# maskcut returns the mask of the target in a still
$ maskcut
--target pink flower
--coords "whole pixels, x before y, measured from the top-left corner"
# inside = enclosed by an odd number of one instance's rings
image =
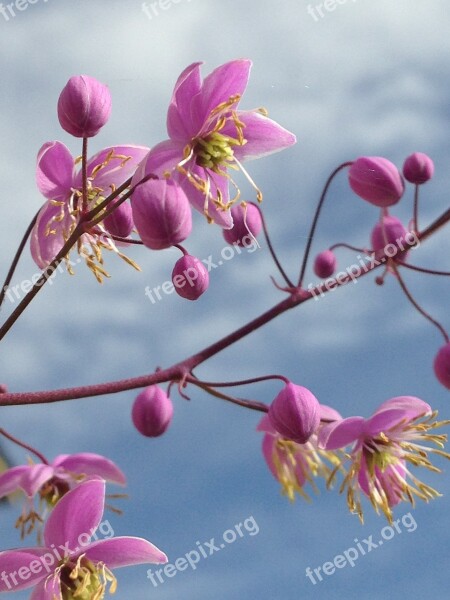
[[[264,432],[262,447],[263,455],[272,474],[281,485],[283,495],[287,496],[290,501],[295,501],[295,493],[309,501],[309,497],[304,487],[309,482],[314,492],[318,492],[314,481],[315,477],[323,477],[330,486],[336,470],[340,468],[341,462],[335,452],[322,450],[317,446],[317,435],[311,436],[305,444],[299,444],[280,435],[274,428],[268,415],[264,415],[256,430]],[[340,417],[339,413],[321,404],[320,413],[323,418],[332,420]]]
[[[403,167],[403,174],[406,180],[416,185],[420,185],[426,182],[432,178],[434,173],[434,164],[431,158],[427,155],[420,152],[415,152],[406,158]]]
[[[103,516],[105,497],[105,483],[101,480],[90,480],[81,484],[65,496],[57,505],[47,521],[44,531],[44,547],[26,548],[0,552],[0,592],[21,590],[35,586],[30,600],[70,600],[75,597],[84,600],[91,600],[103,598],[109,584],[110,593],[114,593],[118,584],[111,570],[120,567],[146,563],[167,563],[167,556],[155,546],[144,539],[133,537],[114,537],[97,541],[92,540]]]
[[[337,450],[353,443],[350,455],[351,463],[348,474],[343,483],[341,490],[347,489],[347,498],[350,511],[356,513],[363,519],[363,512],[360,499],[360,491],[368,496],[377,513],[381,511],[392,523],[392,507],[404,500],[414,503],[414,496],[426,501],[439,496],[437,491],[417,479],[408,469],[408,464],[425,467],[436,472],[440,471],[430,463],[429,453],[435,453],[450,458],[442,449],[447,436],[433,433],[436,428],[450,423],[433,421],[436,414],[427,403],[415,397],[401,396],[384,402],[370,418],[352,417],[323,426],[319,434],[319,446],[327,450]],[[427,446],[430,442],[434,443],[439,449]]]
[[[335,271],[337,262],[335,254],[330,250],[325,250],[317,255],[314,262],[314,273],[319,277],[323,279],[330,277]]]
[[[81,208],[81,197],[82,181],[81,170],[76,171],[75,166],[78,162],[63,143],[55,141],[44,144],[38,153],[36,179],[38,188],[47,200],[41,209],[31,235],[30,245],[33,259],[41,269],[45,269],[59,252],[78,222]],[[88,208],[93,208],[108,196],[134,173],[139,163],[148,152],[148,148],[139,146],[117,146],[103,149],[87,162],[88,190]],[[102,276],[107,275],[102,266],[102,249],[114,250],[122,257],[105,226],[100,223],[94,229],[83,234],[78,245],[78,251],[98,280],[102,281]],[[67,257],[68,270],[71,271],[70,262]]]
[[[450,389],[450,342],[441,347],[436,355],[434,361],[433,365],[435,374],[440,383],[448,389]]]
[[[91,453],[80,453],[71,455],[59,455],[49,464],[32,464],[14,467],[7,470],[0,475],[0,498],[8,496],[18,490],[24,491],[27,501],[17,524],[21,528],[22,536],[32,531],[36,522],[42,521],[40,514],[44,508],[42,504],[52,507],[72,488],[88,476],[97,476],[114,483],[125,485],[126,481],[124,474],[112,461],[103,456]],[[37,513],[34,507],[33,500],[37,495],[39,499],[39,507]]]
[[[157,437],[163,434],[169,428],[173,415],[173,405],[171,400],[164,390],[155,384],[144,389],[136,398],[133,404],[132,411],[132,420],[137,430],[143,435],[147,437]]]
[[[228,244],[236,244],[239,246],[248,246],[253,242],[260,232],[262,228],[262,218],[259,208],[253,203],[244,202],[231,208],[231,214],[233,221],[233,228],[223,230],[223,237]]]
[[[263,110],[238,110],[239,103],[247,85],[252,61],[243,59],[231,61],[220,66],[202,81],[199,62],[192,64],[183,71],[177,80],[169,106],[167,118],[168,140],[162,142],[153,148],[132,182],[140,180],[144,175],[153,174],[160,178],[171,177],[183,188],[192,205],[209,219],[228,229],[233,225],[229,208],[239,197],[240,192],[228,172],[228,168],[238,169],[247,175],[240,162],[271,154],[293,145],[296,140],[295,136],[268,118]],[[230,201],[229,186],[230,182],[237,191]],[[262,195],[248,175],[249,182],[257,189],[257,195],[260,200]]]
[[[176,293],[183,298],[194,301],[198,299],[209,287],[209,275],[207,269],[199,259],[189,254],[186,254],[176,261],[172,273],[172,280]]]
[[[314,395],[305,387],[289,382],[280,392],[273,401],[270,406],[268,414],[270,421],[272,425],[280,435],[299,444],[304,444],[317,431],[320,421],[320,404]]]

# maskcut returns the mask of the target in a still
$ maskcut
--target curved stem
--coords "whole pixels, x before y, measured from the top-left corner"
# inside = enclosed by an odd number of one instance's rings
[[[259,206],[255,203],[250,203],[258,209],[262,220],[263,230],[264,236],[269,249],[269,251],[275,264],[284,280],[289,287],[293,288],[294,286],[287,274],[285,272],[276,254],[273,246],[270,239],[266,222],[264,215]]]
[[[400,266],[405,267],[408,269],[427,274],[442,276],[450,276],[450,271],[444,271],[434,270],[416,266],[405,262],[400,261],[396,261]]]
[[[368,254],[372,251],[363,248],[359,248],[346,243],[337,243],[330,246],[329,250],[332,251],[339,248],[344,248],[361,253]]]
[[[234,387],[242,385],[247,385],[264,381],[273,380],[277,379],[282,381],[287,384],[290,383],[290,380],[284,376],[275,374],[276,375],[271,375],[261,376],[244,380],[235,381],[231,382],[212,382],[201,380],[195,377],[191,376],[186,377],[186,382],[198,384],[202,384],[208,387]]]
[[[0,428],[0,435],[2,435],[8,439],[15,444],[21,447],[35,455],[42,463],[48,465],[49,463],[45,456],[35,449],[24,442],[13,436],[6,431],[2,428]]]
[[[419,305],[413,297],[402,278],[397,267],[393,261],[392,262],[391,266],[395,272],[398,279],[400,285],[403,291],[410,302],[418,312],[434,325],[440,331],[443,336],[446,343],[449,343],[450,341],[449,337],[447,333],[440,323],[436,320]]]
[[[33,218],[28,226],[26,231],[22,238],[11,265],[0,292],[0,306],[2,305],[8,288],[14,274],[16,268],[21,256],[25,246],[33,228],[36,223],[40,210],[39,209]]]
[[[349,161],[338,166],[331,174],[328,178],[321,195],[316,210],[310,230],[304,256],[301,267],[298,283],[298,287],[302,287],[308,260],[317,224],[325,199],[328,190],[335,176],[342,170],[353,163]]]
[[[193,380],[191,383],[202,389],[211,395],[218,398],[249,409],[254,410],[261,412],[268,413],[269,407],[265,404],[260,402],[236,398],[220,392],[200,382]]]

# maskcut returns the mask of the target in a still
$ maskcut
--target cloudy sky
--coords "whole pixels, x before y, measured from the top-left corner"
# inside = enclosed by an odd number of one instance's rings
[[[242,108],[267,107],[272,117],[298,136],[297,146],[247,166],[266,197],[263,206],[273,240],[288,273],[297,274],[314,208],[327,175],[339,164],[362,155],[385,156],[400,166],[411,151],[427,152],[435,161],[436,175],[423,189],[421,222],[426,225],[448,207],[449,165],[450,16],[444,0],[426,2],[350,0],[327,4],[293,0],[275,2],[194,0],[148,2],[107,0],[39,0],[0,14],[1,109],[0,113],[2,204],[1,237],[2,269],[5,273],[24,230],[42,201],[34,182],[35,156],[43,142],[59,139],[78,155],[80,145],[59,128],[55,107],[61,89],[71,75],[85,73],[107,83],[113,95],[113,117],[91,146],[92,153],[108,145],[130,143],[152,146],[165,138],[166,108],[177,76],[191,62],[204,61],[204,73],[233,58],[249,57],[254,63],[249,86],[241,104]],[[190,390],[190,403],[174,394],[175,416],[169,432],[159,440],[144,439],[131,427],[130,410],[135,393],[29,408],[1,409],[1,425],[52,456],[88,450],[113,458],[127,473],[129,500],[119,502],[125,516],[106,515],[117,535],[142,535],[157,544],[173,561],[243,522],[245,535],[156,587],[141,567],[120,571],[117,598],[204,599],[232,600],[251,597],[274,600],[404,597],[446,597],[450,483],[448,465],[438,460],[444,475],[422,474],[426,482],[441,489],[443,497],[427,505],[397,507],[401,533],[315,585],[304,574],[372,535],[379,542],[385,522],[366,505],[366,525],[348,513],[344,496],[323,489],[310,505],[299,499],[292,505],[282,497],[260,454],[259,416]],[[73,277],[61,273],[44,289],[3,342],[1,379],[14,391],[50,389],[144,374],[179,361],[257,316],[282,298],[269,279],[276,272],[264,243],[259,251],[234,257],[212,272],[210,290],[197,304],[169,295],[153,305],[144,293],[145,286],[156,287],[169,278],[177,252],[134,249],[129,253],[143,268],[138,274],[112,255],[106,258],[112,278],[101,287],[81,265]],[[343,415],[368,415],[389,397],[407,394],[422,397],[449,418],[448,392],[436,382],[430,365],[442,341],[438,331],[413,310],[391,277],[379,288],[370,277],[284,315],[202,366],[197,375],[206,379],[232,380],[278,372],[311,389],[321,402],[335,406]],[[332,187],[314,245],[315,252],[339,241],[366,247],[378,211],[353,195],[342,174]],[[405,277],[417,300],[448,328],[448,281],[406,272]],[[224,244],[221,233],[196,214],[194,232],[186,247],[202,258],[219,256]],[[411,263],[450,270],[448,233],[443,231],[411,254]],[[18,545],[13,523],[18,506],[1,511],[1,547]],[[269,403],[281,388],[275,381],[236,392]],[[27,254],[16,273],[15,284],[31,277],[38,270]],[[406,223],[411,216],[412,189],[392,212]],[[4,443],[10,458],[19,464],[27,458],[22,451]],[[344,268],[355,261],[354,253],[341,251],[338,264]],[[252,189],[243,181],[244,195],[253,201]],[[7,301],[2,313],[4,318],[16,304]]]

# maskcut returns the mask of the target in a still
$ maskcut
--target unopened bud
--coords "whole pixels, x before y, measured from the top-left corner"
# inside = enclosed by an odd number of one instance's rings
[[[382,218],[382,223],[378,222],[373,229],[371,235],[371,243],[376,257],[382,256],[384,248],[389,244],[393,244],[399,246],[399,250],[407,245],[403,243],[408,232],[398,218],[389,215]],[[402,253],[402,260],[406,260],[407,253]],[[394,251],[396,254],[397,250]]]
[[[190,255],[183,255],[175,264],[172,274],[172,281],[178,295],[189,300],[196,300],[205,292],[209,285],[209,277],[208,270],[198,258]]]
[[[111,235],[125,238],[129,236],[133,229],[134,225],[131,206],[128,202],[124,202],[116,207],[112,213],[104,219],[104,226]]]
[[[317,255],[314,262],[314,273],[319,277],[323,279],[331,276],[335,271],[337,262],[335,254],[330,250],[325,250]]]
[[[353,191],[360,197],[374,205],[380,207],[387,207],[397,203],[403,195],[405,186],[402,176],[395,165],[390,161],[382,157],[360,157],[352,163],[348,172],[349,184]]]
[[[164,390],[157,386],[153,385],[146,388],[136,397],[132,410],[132,420],[137,430],[143,435],[147,437],[157,437],[161,435],[166,431],[170,424],[173,416],[173,406],[172,402]]]
[[[83,137],[88,138],[96,135],[109,119],[111,112],[111,97],[108,87],[93,78],[85,75],[71,77],[61,93],[57,105],[58,118],[62,128],[70,134],[79,138]]]
[[[442,385],[448,389],[450,389],[450,343],[448,343],[442,347],[437,354],[434,360],[434,371],[438,380]]]
[[[316,432],[320,423],[320,405],[317,399],[307,388],[296,385],[290,382],[285,387],[277,396],[272,403],[269,409],[268,415],[273,426],[279,434],[298,443],[302,444],[308,441],[312,434]]]
[[[415,152],[406,158],[403,167],[403,174],[407,181],[414,184],[422,184],[431,179],[434,173],[434,164],[431,158],[425,154],[420,152]]]
[[[247,246],[253,242],[253,238],[256,238],[262,229],[262,219],[258,207],[251,203],[245,202],[237,206],[231,207],[231,215],[233,219],[233,227],[230,229],[224,229],[223,234],[225,241],[230,244],[236,244],[240,246]]]

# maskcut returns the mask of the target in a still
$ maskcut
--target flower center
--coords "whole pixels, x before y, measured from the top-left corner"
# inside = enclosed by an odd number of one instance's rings
[[[39,491],[39,497],[47,503],[50,508],[53,508],[56,504],[70,489],[69,484],[65,481],[56,477],[55,477],[45,483]]]
[[[211,170],[221,175],[225,175],[225,172],[221,170],[221,166],[228,167],[234,162],[234,155],[233,146],[238,145],[243,145],[237,140],[215,131],[204,138],[200,138],[194,146],[193,151],[196,158],[196,164],[200,166]]]
[[[95,564],[84,556],[86,555],[81,555],[75,562],[69,558],[60,566],[56,573],[59,575],[62,595],[62,600],[99,600],[104,598],[108,583],[111,583],[109,591],[111,594],[115,593],[117,587],[117,583],[116,579],[109,569],[102,563]]]

